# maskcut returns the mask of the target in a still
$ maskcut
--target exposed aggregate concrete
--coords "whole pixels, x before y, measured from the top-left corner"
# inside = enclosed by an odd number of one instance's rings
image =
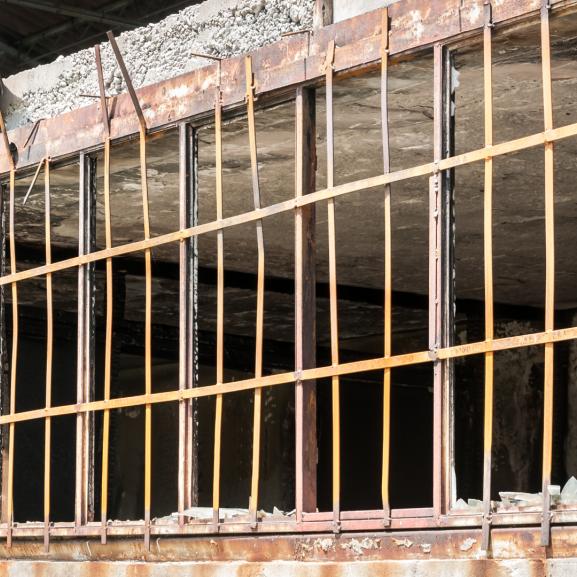
[[[208,0],[201,4],[188,7],[160,22],[123,33],[117,39],[135,87],[149,85],[205,65],[207,60],[192,56],[191,51],[226,57],[242,54],[277,40],[283,33],[312,28],[313,0]],[[91,103],[84,95],[98,95],[97,78],[93,49],[86,49],[68,56],[61,56],[53,63],[25,72],[21,81],[16,77],[6,79],[7,87],[24,84],[23,91],[10,97],[6,112],[8,128],[12,128],[69,111]],[[126,90],[109,43],[102,43],[101,48],[107,95],[114,96]]]

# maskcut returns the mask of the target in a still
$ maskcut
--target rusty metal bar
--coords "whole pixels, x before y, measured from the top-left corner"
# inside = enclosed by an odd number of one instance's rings
[[[130,75],[127,69],[123,58],[113,33],[111,31],[107,31],[107,36],[112,48],[118,65],[120,69],[128,91],[130,98],[138,119],[141,133],[147,129],[147,125],[139,100],[131,80]]]
[[[493,145],[490,151],[483,148],[451,157],[442,159],[437,163],[433,162],[381,175],[363,179],[317,191],[299,198],[285,201],[256,210],[250,211],[204,224],[191,227],[187,229],[153,237],[147,240],[137,241],[107,249],[96,251],[91,254],[67,259],[53,263],[49,266],[41,266],[0,277],[0,286],[27,279],[45,275],[48,272],[54,272],[105,259],[143,251],[188,238],[251,222],[287,212],[294,211],[296,208],[360,191],[381,187],[387,184],[433,174],[437,171],[445,171],[484,160],[489,156],[493,158],[542,145],[546,142],[553,142],[577,135],[577,123],[509,141]]]
[[[152,404],[172,402],[182,399],[193,399],[211,396],[220,396],[231,393],[249,390],[259,387],[272,387],[297,381],[300,377],[303,380],[312,380],[372,371],[383,371],[387,367],[393,368],[428,363],[434,360],[430,350],[392,356],[388,358],[383,357],[303,370],[299,373],[289,372],[264,376],[259,379],[254,378],[211,385],[182,391],[178,389],[164,392],[131,396],[78,404],[57,406],[50,409],[39,409],[0,416],[0,425],[44,418],[49,415],[54,416],[73,414],[78,412],[101,411]],[[577,327],[496,339],[491,342],[484,341],[442,348],[437,351],[436,359],[445,360],[472,355],[483,354],[488,351],[501,351],[577,339]]]
[[[196,239],[181,240],[179,247],[180,273],[179,302],[179,333],[180,337],[179,362],[179,389],[183,390],[194,386],[194,366],[195,340],[194,321],[196,314],[196,287],[195,283]],[[197,453],[195,449],[196,436],[195,432],[194,409],[192,401],[183,400],[179,401],[179,452],[178,497],[179,524],[183,525],[185,519],[181,512],[197,503]],[[197,149],[196,132],[189,124],[184,123],[179,126],[179,161],[180,165],[179,202],[179,221],[181,229],[185,229],[195,222],[196,190],[196,155]]]
[[[3,115],[0,110],[0,129],[6,155],[9,160],[10,171],[9,182],[9,232],[10,270],[12,275],[16,273],[15,223],[15,162],[12,153]],[[2,488],[3,500],[5,507],[3,514],[7,524],[6,538],[8,549],[12,544],[13,514],[13,489],[15,442],[15,423],[9,423],[8,458],[7,486]],[[16,392],[19,329],[18,324],[18,294],[17,283],[11,283],[12,304],[12,344],[10,368],[10,416],[14,416],[16,412]]]
[[[46,273],[46,291],[47,309],[46,362],[45,405],[48,410],[52,406],[52,400],[53,338],[54,329],[53,324],[53,306],[52,273]],[[51,475],[50,463],[51,447],[51,416],[48,415],[45,419],[44,469],[44,549],[47,553],[49,549],[50,513],[50,505],[51,493],[50,489]],[[51,251],[51,218],[50,195],[50,158],[45,160],[45,240],[46,264],[50,264],[52,260]]]
[[[100,46],[96,45],[94,48],[95,52],[95,61],[96,63],[99,92],[100,103],[102,119],[102,125],[105,137],[106,138],[110,138],[110,120],[107,105],[102,65],[101,58]]]
[[[224,234],[222,229],[217,232],[217,338],[216,381],[220,386],[224,381]],[[221,448],[222,418],[222,394],[217,394],[215,403],[214,455],[213,460],[213,522],[216,528],[219,523],[220,491],[220,470]],[[216,202],[217,220],[223,220],[222,173],[222,95],[219,85],[215,92],[215,157],[216,189]]]
[[[295,374],[299,375],[302,371],[316,366],[316,236],[315,232],[316,214],[316,206],[312,204],[295,210]],[[295,383],[295,440],[296,458],[295,505],[297,522],[302,522],[304,512],[314,512],[317,507],[317,429],[316,422],[317,402],[315,381],[305,381],[298,377]],[[316,94],[314,89],[298,87],[296,93],[296,103],[295,120],[296,124],[295,193],[296,199],[315,190],[316,151]]]
[[[384,357],[390,357],[392,352],[392,328],[391,324],[392,316],[392,238],[391,215],[391,184],[386,184],[384,188],[384,336]],[[388,83],[389,49],[388,45],[389,33],[389,20],[388,9],[384,8],[382,13],[381,74],[381,114],[383,158],[383,174],[390,173],[389,130],[388,97]],[[390,444],[390,420],[391,372],[390,368],[385,368],[384,372],[383,393],[383,429],[381,494],[385,523],[389,523],[390,513],[389,488]]]
[[[112,250],[111,210],[110,197],[110,151],[111,147],[110,132],[110,122],[104,87],[104,79],[99,46],[95,46],[95,58],[99,88],[102,124],[104,140],[103,185],[105,228],[105,245],[107,250]],[[111,395],[112,341],[112,332],[114,305],[114,282],[112,257],[106,257],[106,316],[104,366],[104,401],[109,402]],[[110,410],[104,409],[103,414],[101,485],[101,541],[104,545],[107,540],[108,484],[109,452],[110,422]]]
[[[493,351],[485,352],[485,387],[484,410],[483,503],[482,550],[487,551],[490,545],[491,504],[491,483],[493,420]],[[485,295],[485,339],[490,342],[494,337],[493,292],[493,264],[492,231],[493,160],[489,157],[485,160],[484,181],[484,211],[483,215],[484,229],[484,273]],[[485,18],[483,50],[484,56],[484,109],[485,145],[488,149],[493,145],[492,72],[492,4],[486,0],[484,7]]]
[[[150,239],[150,225],[148,195],[146,147],[147,124],[140,104],[124,61],[113,34],[109,30],[107,34],[126,85],[140,126],[139,135],[140,167],[144,237],[145,242]],[[152,349],[151,345],[152,331],[152,257],[151,248],[147,247],[144,251],[145,261],[145,394],[149,396],[152,392]],[[144,483],[145,549],[150,549],[151,469],[152,447],[152,419],[151,404],[145,404],[145,450]]]
[[[549,488],[551,481],[553,438],[554,353],[554,344],[550,342],[545,344],[543,442],[542,484],[543,504],[543,517],[541,535],[541,543],[544,547],[550,544],[550,525],[551,521]],[[555,260],[554,247],[555,243],[554,224],[554,173],[553,142],[545,141],[545,225],[546,247],[546,284],[545,307],[545,332],[550,334],[554,329],[555,299]],[[553,116],[549,16],[550,0],[543,0],[541,11],[541,41],[544,125],[545,135],[553,129]]]
[[[87,403],[93,398],[94,388],[94,341],[95,319],[94,302],[95,296],[94,273],[94,264],[78,266],[78,322],[77,365],[77,403]],[[75,497],[75,524],[78,529],[93,518],[94,510],[94,415],[90,413],[76,413],[76,474]],[[96,159],[88,154],[80,154],[79,214],[78,233],[79,245],[78,250],[80,256],[95,250],[96,187]]]
[[[257,280],[256,331],[255,370],[255,378],[259,379],[262,375],[262,368],[264,317],[265,246],[262,220],[258,219],[256,223],[258,257]],[[254,95],[255,87],[252,69],[252,60],[251,56],[245,56],[245,65],[247,108],[247,116],[249,136],[251,167],[251,174],[254,209],[259,210],[261,206],[255,121],[254,112]],[[260,462],[262,395],[262,388],[254,390],[253,436],[251,488],[249,510],[253,523],[256,524],[257,518]]]
[[[111,397],[112,334],[113,312],[114,303],[113,298],[113,267],[112,258],[108,257],[106,261],[106,318],[105,341],[104,372],[104,401],[108,402]],[[102,467],[101,490],[101,513],[102,535],[101,540],[102,544],[106,544],[107,532],[108,482],[109,448],[110,420],[110,412],[107,407],[103,413]],[[111,218],[110,193],[110,138],[105,138],[103,175],[104,193],[105,237],[106,248],[110,249],[112,245]]]
[[[328,219],[329,280],[330,300],[331,359],[334,366],[339,363],[338,322],[338,307],[336,265],[336,231],[334,198],[330,198],[327,205]],[[340,518],[340,384],[339,377],[335,375],[332,380],[332,496],[335,530],[339,530]],[[325,59],[326,110],[327,172],[327,189],[331,190],[334,186],[334,133],[333,110],[333,66],[335,54],[335,44],[333,40],[328,45]]]

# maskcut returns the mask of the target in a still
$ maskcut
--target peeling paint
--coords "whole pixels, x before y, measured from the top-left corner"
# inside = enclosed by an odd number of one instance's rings
[[[460,550],[465,552],[470,550],[477,542],[477,540],[472,538],[467,538],[460,546]]]
[[[355,555],[359,556],[364,554],[364,550],[375,550],[380,548],[381,540],[379,539],[372,539],[367,537],[361,540],[351,539],[348,543],[344,543],[340,545],[341,549],[347,549],[354,553]]]
[[[408,548],[412,547],[413,543],[412,541],[407,538],[403,539],[399,539],[393,538],[393,541],[397,547],[403,547]]]

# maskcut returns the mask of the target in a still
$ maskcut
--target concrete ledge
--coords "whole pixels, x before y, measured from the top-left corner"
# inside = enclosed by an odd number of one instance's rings
[[[9,577],[28,577],[40,575],[44,577],[91,577],[95,576],[126,577],[144,576],[149,577],[229,577],[233,575],[245,577],[323,577],[331,575],[342,577],[462,577],[466,576],[479,577],[568,577],[577,574],[577,558],[560,561],[553,560],[537,561],[522,560],[514,561],[469,560],[392,561],[368,562],[315,563],[275,561],[264,563],[233,562],[183,563],[103,562],[76,562],[10,561],[0,562],[0,574]]]

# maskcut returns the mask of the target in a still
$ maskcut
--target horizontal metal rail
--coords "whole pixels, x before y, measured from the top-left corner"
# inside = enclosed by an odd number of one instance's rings
[[[479,149],[448,158],[414,167],[351,182],[317,191],[313,193],[262,208],[170,233],[102,250],[0,277],[0,286],[76,267],[90,263],[138,252],[208,233],[252,222],[293,210],[300,207],[352,193],[371,189],[413,178],[422,177],[461,166],[543,145],[577,135],[577,122],[567,125],[510,141]]]
[[[577,327],[523,335],[461,345],[439,349],[436,355],[428,351],[372,359],[303,370],[301,373],[289,372],[184,390],[178,389],[157,393],[110,399],[78,404],[56,406],[0,416],[0,425],[33,420],[53,416],[75,414],[81,412],[108,410],[151,404],[163,403],[232,393],[260,388],[271,387],[294,382],[298,380],[312,380],[412,365],[473,355],[577,339]]]

